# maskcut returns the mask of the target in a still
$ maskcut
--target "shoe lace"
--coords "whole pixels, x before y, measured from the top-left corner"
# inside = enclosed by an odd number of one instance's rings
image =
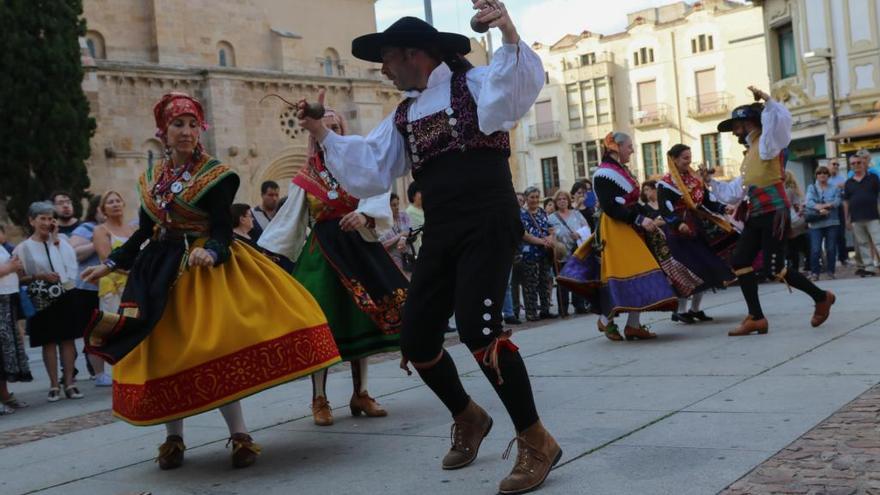
[[[466,451],[467,449],[464,444],[464,425],[459,423],[454,422],[451,426],[450,434],[451,450],[454,450],[462,452]]]
[[[533,460],[541,460],[542,456],[539,450],[522,437],[517,436],[510,441],[502,457],[504,460],[508,459],[514,443],[517,443],[518,449],[517,458],[514,467],[514,471],[527,472],[533,472],[532,463]]]

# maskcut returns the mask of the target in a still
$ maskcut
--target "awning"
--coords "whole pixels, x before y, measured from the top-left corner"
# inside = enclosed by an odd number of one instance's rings
[[[844,131],[834,136],[830,137],[831,140],[841,141],[844,140],[880,135],[880,116],[876,116],[865,123],[861,125]]]

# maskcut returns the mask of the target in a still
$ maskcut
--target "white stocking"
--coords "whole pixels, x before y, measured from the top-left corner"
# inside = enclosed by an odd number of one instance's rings
[[[236,401],[220,408],[220,411],[226,421],[230,434],[241,433],[247,434],[248,432],[244,419],[240,401]]]
[[[686,312],[687,308],[687,298],[681,297],[679,298],[678,299],[678,306],[677,313],[682,314]]]
[[[165,423],[167,437],[174,435],[178,436],[183,437],[183,427],[184,423],[182,419],[178,419],[180,420],[175,420]]]
[[[640,312],[629,312],[627,316],[627,320],[626,325],[627,327],[636,328],[640,328]]]
[[[699,312],[701,304],[703,297],[704,294],[702,292],[697,294],[693,295],[691,305],[691,311],[695,312]]]
[[[368,370],[368,358],[362,358],[352,363],[352,369],[353,377],[358,376],[359,380],[359,387],[357,391],[358,394],[362,394],[367,392]],[[357,375],[354,369],[355,365],[358,368]]]
[[[312,374],[311,376],[313,387],[313,399],[320,397],[326,398],[326,384],[328,371],[325,367],[325,369],[319,371]]]
[[[603,314],[602,314],[600,315],[599,316],[599,322],[603,325],[607,326],[609,323],[610,319]]]

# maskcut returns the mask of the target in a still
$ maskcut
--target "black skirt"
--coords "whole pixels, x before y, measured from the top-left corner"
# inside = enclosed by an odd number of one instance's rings
[[[47,344],[82,338],[85,329],[94,312],[98,307],[98,300],[97,291],[92,291],[80,289],[74,289],[65,293],[54,303],[48,307],[38,312],[29,320],[27,325],[30,347],[37,347]]]

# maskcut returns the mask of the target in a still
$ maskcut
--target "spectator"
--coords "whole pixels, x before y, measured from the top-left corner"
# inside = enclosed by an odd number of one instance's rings
[[[526,200],[525,201],[525,196],[523,193],[517,192],[516,195],[517,201],[521,209],[524,209]]]
[[[425,221],[425,216],[422,207],[422,192],[417,182],[412,182],[407,189],[407,198],[410,203],[405,212],[408,216],[410,221],[410,227],[414,230],[423,228]],[[421,244],[421,234],[412,244],[417,257],[420,250]]]
[[[256,241],[250,235],[253,231],[255,227],[255,222],[253,213],[248,205],[241,203],[236,203],[231,205],[231,214],[233,225],[233,234],[235,238],[257,249]]]
[[[7,232],[6,234],[5,226],[0,225],[0,246],[10,253],[11,253],[15,246],[8,241]]]
[[[99,214],[106,220],[94,229],[93,241],[97,255],[101,263],[107,260],[113,250],[122,246],[134,233],[137,229],[125,221],[125,203],[120,193],[116,191],[108,191],[102,197],[98,209]],[[121,270],[117,270],[100,279],[98,285],[99,309],[106,313],[117,313],[127,281],[127,274]],[[112,378],[106,371],[106,362],[100,357],[91,354],[87,356],[95,372],[95,386],[104,387],[112,385]]]
[[[70,236],[79,224],[79,220],[75,216],[75,212],[71,194],[65,191],[56,191],[51,194],[49,199],[53,205],[54,211],[58,226],[56,233]]]
[[[83,333],[95,310],[99,308],[98,293],[98,285],[91,283],[86,283],[79,276],[85,268],[97,265],[100,261],[93,242],[94,229],[103,219],[103,215],[99,213],[99,207],[101,200],[101,196],[97,195],[90,198],[84,221],[77,226],[70,235],[69,241],[75,252],[79,268],[75,287],[69,296],[77,301],[73,306],[78,310],[76,315],[71,315],[71,322],[77,322],[82,328],[80,335]],[[92,359],[87,359],[87,368],[92,379],[97,376]],[[56,206],[56,216],[58,210]]]
[[[249,234],[254,243],[257,241],[265,228],[274,216],[280,207],[279,203],[280,191],[279,185],[274,181],[268,180],[261,183],[261,204],[254,207],[252,213],[255,223],[254,228]]]
[[[856,249],[858,253],[856,274],[862,277],[876,275],[877,268],[873,262],[873,256],[872,247],[880,251],[880,212],[878,212],[878,201],[880,194],[880,178],[868,172],[868,160],[858,154],[849,158],[855,175],[846,181],[843,194],[846,228],[853,232]]]
[[[406,212],[401,212],[399,208],[399,196],[395,193],[390,193],[390,205],[392,212],[393,225],[391,229],[383,233],[380,239],[386,251],[407,278],[411,276],[411,267],[405,268],[403,261],[403,255],[410,248],[407,244],[407,236],[411,229],[411,222],[409,217]]]
[[[825,270],[830,278],[834,279],[837,247],[837,238],[839,231],[839,213],[841,198],[841,189],[832,185],[829,181],[830,173],[828,167],[819,166],[816,171],[816,182],[810,185],[807,192],[806,205],[806,218],[810,232],[812,281],[818,280],[821,272],[820,261],[824,239],[825,255]]]
[[[548,216],[552,214],[556,211],[556,208],[554,198],[546,198],[543,202],[543,207],[545,212]]]
[[[799,271],[801,256],[804,261],[804,270],[809,272],[810,262],[810,244],[805,217],[805,203],[804,194],[794,175],[790,170],[785,170],[784,187],[792,207],[790,211],[791,228],[788,237],[788,245],[787,258],[789,269]]]
[[[872,155],[867,149],[861,148],[856,153],[856,155],[865,160],[868,168],[868,172],[875,175],[880,179],[880,166],[874,165]],[[850,170],[848,172],[847,178],[852,178],[854,175],[854,171],[850,166]]]
[[[525,230],[522,251],[522,261],[518,264],[525,302],[526,317],[528,321],[537,321],[543,319],[557,318],[557,315],[550,313],[551,296],[552,288],[551,257],[555,240],[546,213],[540,206],[540,194],[538,188],[530,187],[525,191],[526,207],[521,213],[521,220]],[[538,305],[540,299],[540,313]]]
[[[29,366],[29,361],[17,328],[18,297],[19,283],[17,274],[22,268],[22,264],[19,258],[12,256],[11,252],[5,248],[5,231],[0,241],[0,415],[13,414],[16,409],[26,407],[27,404],[17,399],[8,390],[7,383],[12,382],[29,382],[33,380]]]
[[[573,186],[570,193],[573,201],[572,209],[579,211],[586,220],[590,227],[591,231],[595,231],[595,227],[596,205],[597,201],[596,196],[593,190],[592,182],[586,179],[585,180],[576,182]]]
[[[660,213],[657,196],[657,180],[646,180],[642,185],[640,199],[641,199],[640,210],[642,215],[653,220],[660,218]]]
[[[57,348],[60,343],[63,372],[64,394],[71,399],[83,398],[74,381],[74,364],[76,353],[73,341],[82,335],[80,326],[71,324],[69,315],[77,311],[72,306],[76,302],[65,293],[74,287],[77,273],[76,253],[64,237],[53,242],[54,210],[53,204],[48,202],[31,203],[28,211],[29,221],[33,234],[17,246],[13,254],[23,261],[23,274],[19,282],[27,286],[28,295],[37,313],[28,320],[28,327],[31,347],[42,347],[43,359],[50,381],[50,388],[47,399],[50,403],[60,400],[58,372],[58,355]]]
[[[847,265],[848,259],[848,253],[846,237],[846,223],[842,206],[837,210],[839,222],[837,228],[837,258],[843,266]],[[829,171],[830,173],[828,181],[831,186],[840,190],[842,195],[844,185],[848,176],[840,171],[840,162],[838,158],[834,158],[829,161]]]
[[[561,271],[568,259],[577,247],[585,240],[579,232],[583,229],[590,229],[586,219],[576,210],[571,209],[572,197],[568,191],[560,190],[554,196],[556,211],[549,216],[549,223],[555,233],[556,240],[564,244],[566,248],[566,257],[559,260],[559,270]],[[568,315],[568,308],[571,297],[570,290],[560,285],[558,293],[559,313],[563,317]],[[585,302],[581,299],[572,301],[575,312],[581,314],[586,312]]]

